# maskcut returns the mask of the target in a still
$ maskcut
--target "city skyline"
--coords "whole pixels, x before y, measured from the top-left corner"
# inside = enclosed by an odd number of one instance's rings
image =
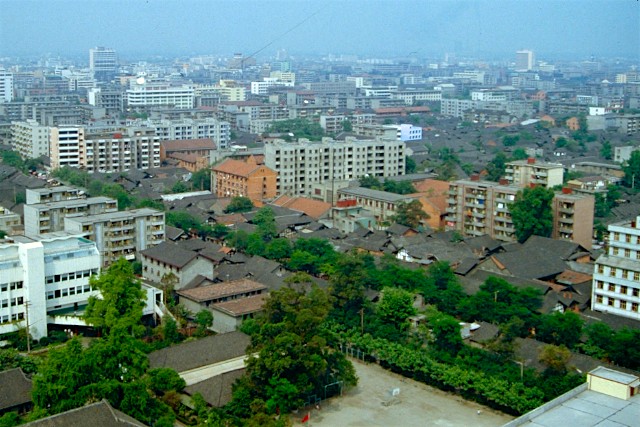
[[[130,2],[115,0],[101,2],[57,1],[7,1],[2,2],[3,12],[0,18],[0,55],[9,56],[53,54],[62,56],[86,54],[92,46],[109,46],[123,56],[139,54],[189,55],[239,52],[266,56],[282,48],[293,54],[358,54],[427,57],[447,52],[478,57],[502,55],[507,58],[523,48],[535,51],[537,58],[567,56],[577,57],[600,56],[637,58],[640,35],[640,5],[636,2],[606,1],[557,1],[515,2],[499,0],[465,1],[359,1],[339,2],[332,0],[317,2],[284,0],[280,1],[160,1]]]

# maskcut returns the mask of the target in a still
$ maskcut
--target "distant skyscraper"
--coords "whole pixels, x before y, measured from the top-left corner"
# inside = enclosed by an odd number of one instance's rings
[[[515,69],[519,71],[526,71],[534,69],[534,55],[533,51],[529,50],[521,50],[516,52],[516,60]]]
[[[115,78],[117,71],[117,57],[116,52],[114,49],[102,47],[96,47],[89,50],[89,57],[90,69],[93,74],[95,79],[100,82],[109,82]]]
[[[0,103],[7,102],[11,102],[13,99],[13,74],[5,69],[0,68]]]

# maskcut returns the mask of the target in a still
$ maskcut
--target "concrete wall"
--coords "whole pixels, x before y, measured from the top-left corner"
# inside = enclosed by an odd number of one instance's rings
[[[628,400],[630,397],[630,387],[624,384],[619,383],[592,375],[588,375],[588,384],[590,390],[602,393],[611,396],[624,400]]]

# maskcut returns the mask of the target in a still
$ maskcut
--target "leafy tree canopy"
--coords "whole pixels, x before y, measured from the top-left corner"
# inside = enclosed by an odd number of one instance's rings
[[[554,195],[552,190],[539,186],[532,188],[527,188],[518,192],[513,203],[508,206],[511,213],[517,239],[521,243],[525,241],[532,235],[536,235],[546,237],[550,237],[552,231],[553,223],[552,202]]]
[[[426,220],[431,217],[422,209],[422,203],[418,200],[414,200],[408,203],[404,202],[399,204],[394,219],[398,223],[416,229]]]
[[[254,207],[253,203],[250,198],[240,196],[236,196],[231,198],[230,202],[224,210],[225,213],[246,212],[251,211]]]
[[[293,137],[286,136],[284,140],[296,140],[300,138],[305,138],[314,141],[320,141],[325,134],[324,130],[319,124],[303,118],[298,118],[294,119],[284,120],[274,122],[269,126],[268,133],[278,133],[293,134]]]

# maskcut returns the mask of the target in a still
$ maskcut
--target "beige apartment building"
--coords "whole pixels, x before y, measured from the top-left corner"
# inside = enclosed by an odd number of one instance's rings
[[[494,239],[509,242],[516,241],[515,232],[509,206],[515,199],[518,192],[521,188],[511,185],[505,185],[493,182],[476,180],[460,180],[450,183],[447,213],[445,220],[447,229],[460,231],[464,236],[475,236],[488,235]],[[592,195],[572,194],[567,189],[563,193],[557,193],[552,201],[553,223],[552,238],[571,241],[590,249],[592,244],[594,205],[595,201]]]
[[[531,185],[541,185],[547,188],[551,188],[563,184],[563,167],[561,164],[541,163],[536,162],[536,158],[530,158],[526,160],[507,162],[505,172],[505,179],[511,184],[521,187],[527,187]]]

